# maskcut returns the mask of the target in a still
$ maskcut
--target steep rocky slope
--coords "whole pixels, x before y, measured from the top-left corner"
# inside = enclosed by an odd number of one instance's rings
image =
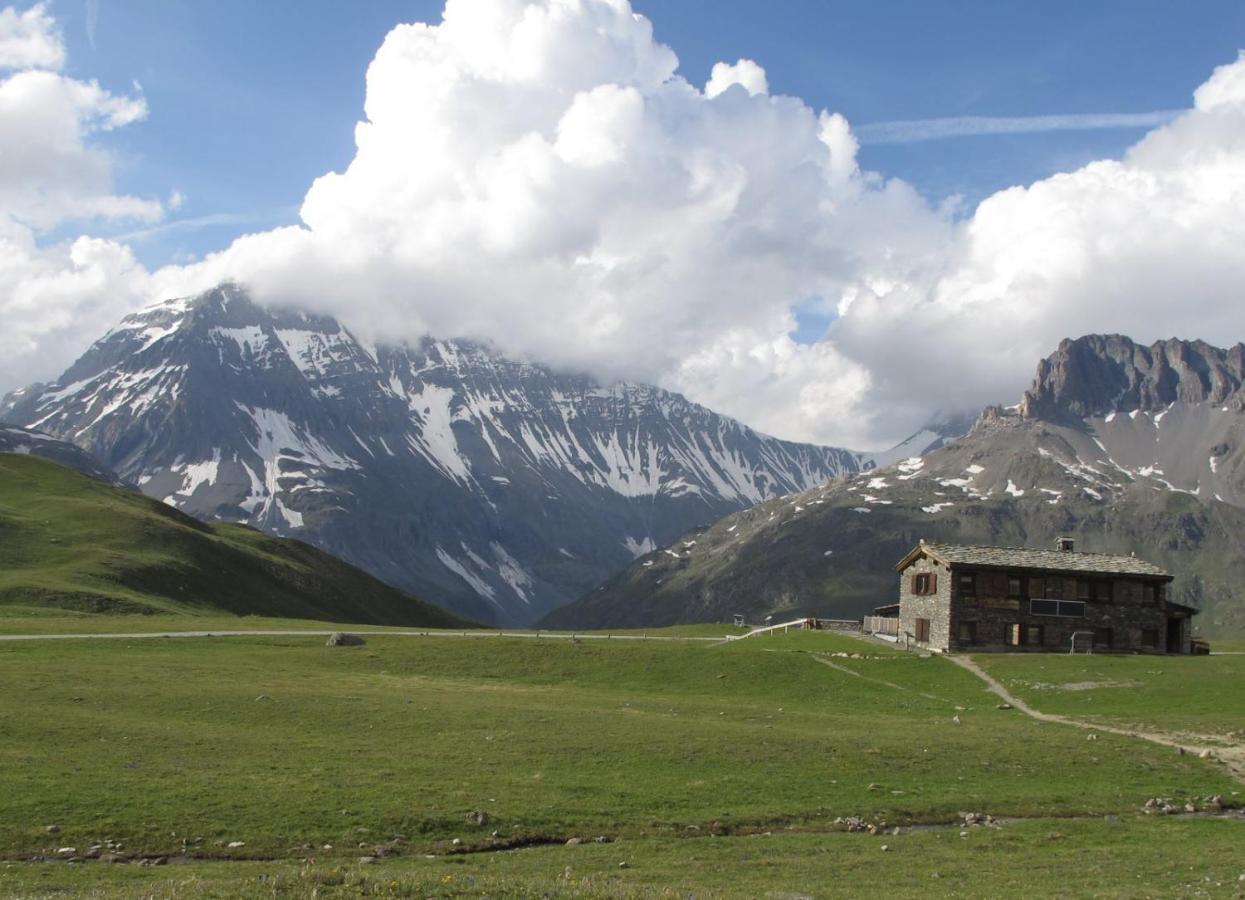
[[[1245,632],[1245,599],[1239,586],[1245,553],[1245,424],[1239,401],[1241,347],[1228,351],[1173,340],[1142,348],[1123,338],[1094,336],[1067,342],[1040,366],[1034,384],[1018,407],[986,409],[969,435],[929,454],[762,504],[679,538],[544,621],[549,626],[594,627],[719,620],[738,612],[754,619],[800,615],[857,616],[895,597],[894,563],[919,540],[1048,547],[1058,535],[1077,535],[1083,548],[1118,553],[1134,552],[1175,572],[1177,594],[1203,606],[1200,628],[1219,634]]]
[[[524,625],[579,595],[640,555],[691,528],[765,499],[807,488],[863,465],[853,452],[771,439],[672,393],[641,384],[608,385],[506,358],[471,343],[429,340],[418,346],[370,346],[330,318],[261,309],[238,287],[227,285],[199,297],[162,303],[129,317],[99,341],[54,384],[19,391],[0,407],[0,419],[45,431],[89,450],[146,493],[199,517],[218,517],[311,542],[391,583],[484,621]]]

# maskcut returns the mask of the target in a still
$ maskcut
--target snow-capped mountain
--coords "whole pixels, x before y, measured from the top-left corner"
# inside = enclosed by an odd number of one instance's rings
[[[225,285],[199,297],[165,302],[129,317],[97,342],[55,384],[34,386],[7,397],[0,419],[41,430],[90,450],[145,492],[195,515],[222,517],[314,543],[419,596],[484,620],[507,624],[530,623],[688,528],[758,502],[859,470],[862,459],[849,451],[776,440],[664,390],[637,384],[608,385],[506,358],[469,341],[428,340],[417,346],[368,346],[331,318],[261,308],[237,286]]]
[[[741,511],[647,556],[577,602],[553,612],[545,622],[562,627],[595,627],[721,620],[732,614],[857,616],[894,599],[897,584],[892,567],[918,540],[1048,548],[1059,535],[1077,535],[1082,549],[1136,554],[1166,566],[1175,576],[1176,594],[1205,609],[1198,626],[1213,633],[1245,633],[1245,609],[1238,578],[1245,561],[1245,416],[1242,391],[1245,346],[1223,351],[1198,342],[1164,341],[1145,348],[1119,336],[1092,336],[1066,342],[1039,366],[1034,384],[1017,406],[987,408],[967,436],[934,451]]]

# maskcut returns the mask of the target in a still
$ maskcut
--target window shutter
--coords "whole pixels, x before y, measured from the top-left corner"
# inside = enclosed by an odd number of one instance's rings
[[[929,578],[929,588],[928,593],[933,594],[937,593],[937,586],[938,576],[936,573],[932,573]]]
[[[914,595],[918,593],[918,577],[917,573],[910,576],[910,593],[914,594]]]

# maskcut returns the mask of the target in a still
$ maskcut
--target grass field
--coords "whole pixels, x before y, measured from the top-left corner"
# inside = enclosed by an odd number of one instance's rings
[[[0,867],[0,894],[29,896],[88,896],[104,898],[269,897],[279,898],[398,897],[773,897],[1033,897],[1038,895],[1112,897],[1239,897],[1244,891],[1240,823],[1219,820],[1121,819],[1095,821],[1039,820],[990,829],[924,831],[882,838],[860,834],[775,833],[733,838],[641,839],[572,847],[550,846],[498,853],[392,858],[361,866],[357,860],[269,861],[172,865],[160,868],[50,864]]]
[[[154,613],[159,615],[257,613],[280,617],[300,615],[339,621],[364,621],[394,624],[456,626],[461,619],[422,602],[309,545],[269,535],[241,525],[201,522],[135,491],[113,486],[38,457],[0,452],[0,615],[37,619],[51,612],[62,616],[78,612]]]
[[[1017,654],[982,654],[975,657],[978,663],[1018,696],[1045,712],[1070,715],[1111,724],[1144,726],[1209,735],[1230,734],[1245,738],[1245,656],[1171,657],[1110,655],[1064,656]]]
[[[1150,796],[1193,800],[1242,788],[1211,764],[1133,739],[1038,723],[997,705],[976,678],[938,658],[922,658],[847,637],[804,633],[729,643],[377,636],[360,648],[328,648],[315,636],[0,643],[0,858],[0,892],[22,894],[99,887],[123,896],[138,889],[178,896],[300,895],[370,892],[402,895],[659,894],[668,887],[743,897],[786,888],[821,896],[842,876],[859,877],[859,892],[926,889],[931,865],[969,894],[988,876],[999,892],[1020,892],[1027,878],[1058,880],[1082,872],[1076,889],[1144,872],[1146,884],[1178,889],[1189,878],[1235,879],[1245,839],[1245,821],[1142,821],[1137,812]],[[1043,819],[994,830],[935,830],[881,837],[834,833],[836,816],[894,825],[951,823],[964,811]],[[123,843],[123,852],[191,859],[169,869],[17,862],[68,846],[84,850],[107,839]],[[616,843],[443,857],[449,851],[600,835]],[[1215,681],[1240,686],[1245,656],[1191,660],[1147,658],[1149,665],[1178,675],[1180,663],[1230,664],[1213,670]],[[1200,847],[1196,874],[1172,868],[1194,846]],[[1106,862],[1090,876],[1082,862],[1088,846]],[[357,858],[392,851],[399,855],[360,869]],[[1147,834],[1166,841],[1157,859]]]

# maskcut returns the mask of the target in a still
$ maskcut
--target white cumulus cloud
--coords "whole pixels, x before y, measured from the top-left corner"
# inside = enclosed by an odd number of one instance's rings
[[[164,211],[159,201],[114,193],[111,157],[92,142],[95,135],[134,123],[148,113],[143,97],[114,95],[96,83],[74,79],[58,72],[66,56],[58,30],[41,3],[19,13],[14,8],[0,9],[0,69],[16,70],[0,76],[0,259],[0,387],[7,389],[32,380],[54,376],[90,342],[143,300],[148,289],[146,272],[137,265],[129,249],[118,243],[84,236],[64,242],[41,243],[40,236],[69,222],[108,220],[156,221]]]
[[[738,85],[745,89],[749,95],[768,94],[768,83],[765,70],[754,61],[740,58],[735,64],[719,62],[712,67],[711,76],[704,89],[705,95],[711,98],[716,97],[734,85]]]
[[[57,70],[63,66],[65,59],[64,47],[54,20],[47,12],[44,3],[37,3],[21,13],[14,7],[0,9],[0,69],[26,69],[33,68]]]
[[[334,313],[356,330],[390,340],[432,334],[490,340],[506,352],[599,375],[653,380],[782,437],[875,447],[905,436],[931,415],[1016,398],[1037,363],[1063,337],[1091,331],[1120,331],[1144,340],[1176,334],[1232,344],[1245,332],[1240,303],[1245,189],[1245,60],[1222,65],[1197,92],[1193,108],[1151,132],[1124,156],[995,194],[964,218],[929,204],[908,184],[860,169],[857,136],[842,115],[769,93],[763,68],[749,59],[716,65],[702,89],[679,73],[677,59],[625,0],[449,0],[440,23],[400,25],[389,34],[368,69],[366,101],[351,164],[314,181],[304,198],[300,225],[251,234],[198,263],[146,273],[118,243],[100,242],[41,248],[25,223],[0,257],[0,295],[28,298],[0,309],[7,322],[24,318],[95,321],[87,312],[203,289],[229,277],[249,284],[260,299]],[[26,217],[9,216],[7,235],[20,223],[90,215],[144,216],[142,201],[112,196],[105,181],[81,176],[85,188],[26,196],[0,179]],[[136,108],[98,98],[40,125],[51,136],[67,121],[78,123],[58,145],[90,153],[90,129],[123,126]],[[13,362],[0,378],[13,386],[18,368],[50,375],[49,348],[73,343],[55,328],[22,325],[7,346]],[[834,320],[814,344],[793,341],[797,307]]]

